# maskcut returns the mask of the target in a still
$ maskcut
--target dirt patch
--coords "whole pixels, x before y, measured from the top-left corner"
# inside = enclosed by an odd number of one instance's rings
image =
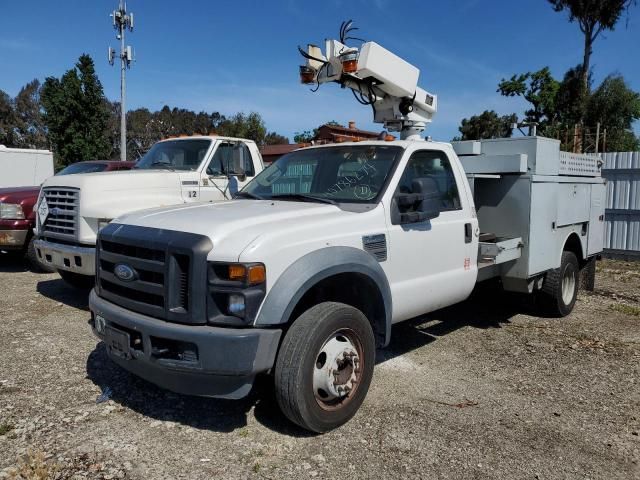
[[[44,478],[232,478],[447,478],[502,479],[525,478],[625,479],[640,478],[640,318],[635,313],[640,307],[640,264],[605,261],[598,263],[595,293],[581,293],[573,315],[561,320],[536,317],[536,304],[529,298],[481,291],[466,303],[394,327],[391,346],[378,352],[378,363],[369,395],[360,412],[345,427],[321,436],[310,435],[291,425],[278,411],[268,377],[260,379],[249,398],[234,402],[183,396],[164,391],[125,372],[107,359],[104,348],[90,333],[86,297],[67,288],[55,274],[38,275],[0,264],[0,310],[3,314],[0,323],[0,478],[45,474]]]

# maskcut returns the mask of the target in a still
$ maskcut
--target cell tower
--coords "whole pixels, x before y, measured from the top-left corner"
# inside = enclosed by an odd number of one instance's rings
[[[120,0],[118,9],[113,11],[111,15],[114,29],[117,30],[116,39],[120,40],[121,94],[121,122],[120,157],[121,161],[126,161],[126,108],[125,104],[126,92],[126,86],[125,75],[126,69],[130,67],[133,60],[133,51],[131,46],[125,46],[125,30],[133,31],[134,25],[134,18],[133,13],[127,13],[126,8],[126,1]],[[116,54],[116,50],[109,46],[108,53],[108,58],[110,65],[114,65],[114,61]]]

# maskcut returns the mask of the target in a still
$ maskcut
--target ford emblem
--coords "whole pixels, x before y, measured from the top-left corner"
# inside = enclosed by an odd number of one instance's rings
[[[134,281],[137,277],[137,272],[133,268],[126,264],[121,263],[115,265],[114,269],[114,273],[116,277],[122,281],[127,282]]]

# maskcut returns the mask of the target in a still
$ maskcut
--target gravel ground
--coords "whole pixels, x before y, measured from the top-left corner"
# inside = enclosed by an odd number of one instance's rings
[[[89,329],[86,297],[67,288],[56,274],[39,275],[25,271],[21,265],[0,257],[0,478],[190,478],[467,478],[530,479],[543,478],[640,479],[640,264],[606,261],[599,263],[595,293],[581,293],[573,315],[561,320],[538,318],[530,298],[483,293],[463,304],[395,327],[391,346],[378,353],[378,363],[369,395],[356,417],[344,427],[322,436],[309,435],[290,424],[279,412],[267,379],[260,381],[248,399],[234,402],[188,397],[167,392],[134,377],[112,364]],[[97,404],[95,400],[105,388],[111,391],[111,400]]]

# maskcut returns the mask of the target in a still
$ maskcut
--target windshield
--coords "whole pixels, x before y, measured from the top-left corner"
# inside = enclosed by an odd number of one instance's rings
[[[240,196],[265,199],[295,197],[351,203],[374,203],[382,190],[396,160],[402,154],[402,148],[397,146],[345,145],[332,147],[302,149],[283,156],[257,176],[240,192]]]
[[[196,170],[202,161],[208,150],[212,140],[201,140],[180,140],[164,141],[156,143],[135,165],[134,169],[157,169],[186,170]]]
[[[89,173],[100,172],[104,171],[107,167],[107,163],[95,163],[82,162],[78,163],[72,164],[59,171],[56,175],[65,175],[74,174]]]

